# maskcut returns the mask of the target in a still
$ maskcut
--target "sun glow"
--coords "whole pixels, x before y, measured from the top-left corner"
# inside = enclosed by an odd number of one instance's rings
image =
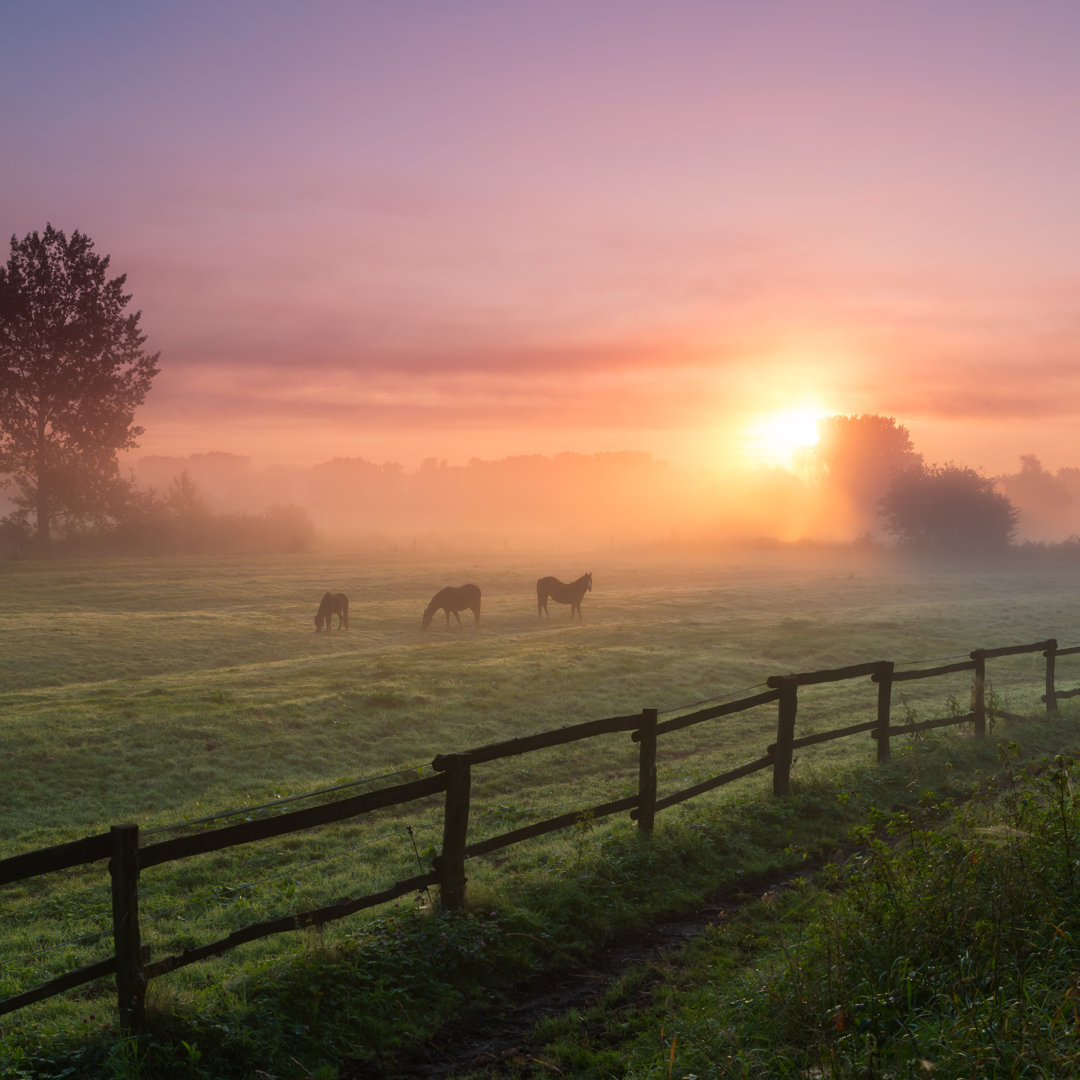
[[[826,411],[811,405],[803,405],[756,417],[745,429],[743,444],[743,454],[757,464],[791,467],[800,452],[815,445],[819,440],[818,422],[827,415]]]

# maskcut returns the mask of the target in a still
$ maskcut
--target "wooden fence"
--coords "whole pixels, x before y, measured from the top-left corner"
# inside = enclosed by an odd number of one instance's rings
[[[774,796],[787,795],[795,750],[865,732],[875,738],[879,763],[890,758],[890,739],[940,727],[970,723],[977,738],[986,733],[986,661],[1000,656],[1042,652],[1046,660],[1044,700],[1047,712],[1056,711],[1059,700],[1080,694],[1080,690],[1055,689],[1055,659],[1080,652],[1080,646],[1060,650],[1053,639],[1032,644],[971,651],[967,660],[919,670],[896,671],[892,661],[878,661],[829,670],[769,677],[764,692],[659,722],[657,709],[588,722],[434,758],[434,775],[322,805],[142,846],[137,825],[115,825],[107,832],[0,861],[0,885],[103,860],[110,860],[114,954],[0,1002],[0,1016],[102,977],[115,976],[120,1022],[134,1029],[143,1023],[145,994],[148,980],[270,935],[326,923],[437,884],[441,904],[451,909],[465,902],[466,860],[590,819],[628,812],[642,833],[651,833],[657,812],[770,767]],[[397,881],[382,891],[246,926],[216,941],[153,961],[141,942],[138,886],[141,872],[171,861],[356,818],[376,810],[435,796],[443,795],[443,831],[441,849],[428,872]],[[628,732],[638,747],[638,793],[564,814],[471,843],[468,839],[472,769],[487,762],[618,732]],[[656,778],[660,737],[704,722],[768,705],[777,703],[777,739],[759,758],[659,799]],[[796,738],[798,687],[868,678],[876,685],[877,716],[871,721]],[[893,724],[891,717],[892,689],[898,683],[959,673],[972,672],[971,712],[931,720]]]

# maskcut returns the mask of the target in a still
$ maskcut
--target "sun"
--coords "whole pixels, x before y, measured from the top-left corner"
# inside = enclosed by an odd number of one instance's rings
[[[819,440],[818,423],[827,415],[826,411],[814,405],[805,404],[758,416],[746,426],[743,441],[743,454],[757,464],[791,467],[800,451],[813,447]]]

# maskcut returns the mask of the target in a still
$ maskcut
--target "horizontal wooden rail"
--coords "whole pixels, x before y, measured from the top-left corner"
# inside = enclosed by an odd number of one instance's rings
[[[103,833],[0,860],[0,885],[11,883],[108,858],[110,854],[110,833]]]
[[[230,950],[240,945],[281,933],[319,925],[343,918],[364,909],[388,902],[412,892],[418,892],[438,882],[438,875],[432,872],[399,881],[380,892],[302,912],[247,925],[214,942],[185,950],[181,953],[146,965],[143,971],[147,979],[160,976]]]
[[[888,737],[897,737],[917,732],[950,726],[957,726],[964,723],[972,723],[975,719],[974,713],[968,713],[958,716],[922,721],[917,721],[900,725],[890,726],[887,730]]]
[[[181,837],[140,848],[139,867],[145,869],[162,863],[337,822],[378,809],[409,802],[444,791],[446,786],[445,774],[433,776],[356,796],[324,805],[242,823],[237,825]]]
[[[879,726],[878,721],[874,720],[828,731],[798,737],[793,740],[792,745],[794,749],[798,749],[874,730]]]
[[[447,755],[437,755],[432,762],[432,767],[441,771],[464,764],[473,765],[573,742],[599,735],[616,733],[634,730],[642,724],[642,714],[631,715],[586,722],[534,735],[515,738]]]
[[[116,973],[117,964],[114,956],[80,968],[53,979],[35,988],[10,998],[0,1001],[0,1015],[4,1015],[26,1006],[49,998],[92,981]]]
[[[970,654],[972,659],[979,657],[992,658],[1044,651],[1054,647],[1055,643],[1052,639],[1027,645],[1008,646],[990,649],[975,649]]]
[[[974,671],[976,667],[975,661],[967,660],[933,668],[913,670],[902,672],[894,672],[892,676],[892,682],[902,682],[941,676],[952,673]],[[879,681],[879,676],[875,675],[872,678],[875,682]]]
[[[607,816],[637,807],[640,798],[635,795],[602,804],[582,810],[569,812],[547,820],[519,828],[503,834],[468,844],[465,848],[465,856],[472,857],[482,855],[541,835],[579,824],[583,821]]]
[[[767,679],[767,685],[772,688],[779,688],[785,679],[798,686],[803,686],[840,681],[879,673],[891,664],[887,661],[877,661],[853,665],[847,667],[779,676],[772,676]]]
[[[657,735],[668,733],[707,721],[738,713],[760,705],[767,704],[777,701],[779,697],[779,690],[770,690],[751,697],[737,700],[660,722],[656,726]]]
[[[658,799],[655,805],[656,810],[664,809],[752,774],[772,766],[775,760],[772,754],[767,755],[687,788]]]

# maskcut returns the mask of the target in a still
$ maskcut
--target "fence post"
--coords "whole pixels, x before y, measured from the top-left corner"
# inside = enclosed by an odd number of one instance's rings
[[[639,785],[638,828],[640,833],[651,834],[654,826],[657,785],[657,735],[656,730],[658,709],[642,709],[642,725],[637,734],[639,741]]]
[[[447,773],[447,786],[445,799],[443,840],[441,853],[433,861],[439,876],[441,906],[446,909],[460,908],[464,903],[466,882],[465,865],[465,853],[470,806],[471,770],[467,760],[460,755],[440,756],[438,767]]]
[[[874,676],[878,683],[877,724],[875,731],[877,746],[876,760],[879,764],[890,760],[891,752],[889,733],[891,714],[891,694],[895,662],[886,661],[880,663],[878,672]]]
[[[1045,694],[1046,712],[1049,714],[1057,711],[1057,702],[1055,684],[1055,674],[1057,643],[1056,639],[1048,639],[1047,648],[1043,654],[1046,659]]]
[[[797,680],[789,677],[779,677],[776,681],[779,688],[777,741],[774,748],[773,781],[773,796],[783,796],[789,793],[795,725],[797,709]]]
[[[138,903],[139,854],[139,830],[136,824],[113,825],[110,830],[111,856],[109,865],[111,881],[117,996],[120,1025],[125,1029],[138,1030],[144,1027],[146,979],[143,968]]]
[[[986,661],[984,650],[976,650],[970,652],[970,657],[975,663],[972,707],[974,722],[974,733],[977,738],[985,737],[986,731],[985,683]]]

